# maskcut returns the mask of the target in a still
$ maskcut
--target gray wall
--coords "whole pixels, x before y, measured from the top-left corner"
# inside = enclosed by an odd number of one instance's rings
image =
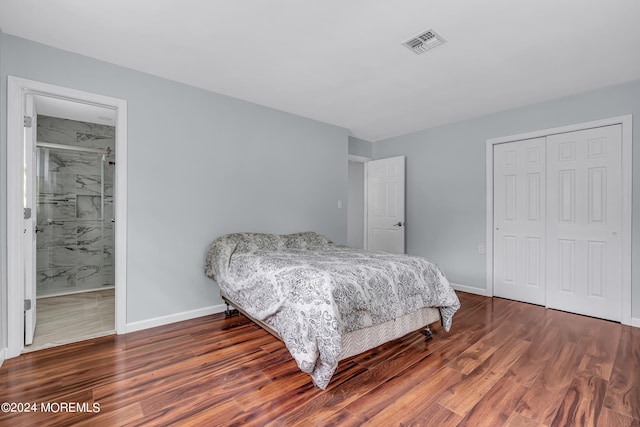
[[[348,168],[348,202],[347,206],[348,210],[348,239],[347,243],[350,247],[362,249],[364,246],[364,163],[349,161]]]
[[[2,49],[2,106],[6,105],[7,75],[11,75],[128,100],[128,267],[127,276],[128,294],[127,323],[198,309],[221,303],[216,285],[202,273],[208,242],[226,232],[249,231],[284,233],[311,230],[322,233],[337,243],[346,244],[347,211],[337,208],[337,200],[347,200],[347,163],[348,141],[347,130],[195,88],[4,34]],[[6,133],[2,132],[0,143],[3,162],[6,157]],[[1,212],[6,210],[6,187],[2,186],[0,196]],[[6,272],[2,272],[2,292],[6,291]],[[2,126],[6,124],[6,112],[2,113]],[[3,175],[7,165],[1,163]]]
[[[348,168],[348,233],[348,245],[357,248],[362,248],[364,244],[364,163],[355,163],[350,161]],[[349,136],[348,139],[348,154],[363,157],[372,158],[372,143],[365,140]]]
[[[640,146],[640,80],[556,100],[524,107],[380,141],[373,143],[373,155],[375,159],[401,155],[407,156],[406,188],[407,220],[407,253],[428,257],[439,264],[452,282],[485,290],[485,255],[478,254],[478,245],[485,244],[485,143],[487,139],[623,115],[633,113],[633,168],[632,295],[633,301],[632,316],[640,319],[640,277],[636,268],[640,263]]]
[[[372,158],[372,143],[368,141],[350,136],[348,139],[348,153],[354,155]]]

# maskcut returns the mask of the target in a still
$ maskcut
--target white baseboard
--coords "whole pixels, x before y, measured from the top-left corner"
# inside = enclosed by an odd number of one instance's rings
[[[178,313],[130,323],[127,323],[126,328],[126,333],[133,332],[173,323],[218,313],[224,312],[226,309],[226,305],[222,304],[219,305],[211,306],[185,312]]]
[[[632,316],[631,321],[631,326],[640,328],[640,318],[633,318]]]
[[[450,283],[452,288],[455,290],[470,293],[488,297],[492,297],[491,296],[488,291],[485,289],[478,288],[465,285]]]

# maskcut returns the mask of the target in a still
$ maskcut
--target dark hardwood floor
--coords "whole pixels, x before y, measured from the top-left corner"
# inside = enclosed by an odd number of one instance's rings
[[[463,308],[455,316],[451,333],[445,333],[440,326],[433,328],[434,338],[427,343],[418,331],[341,363],[326,392],[313,387],[309,376],[299,371],[282,343],[240,315],[227,319],[220,314],[120,336],[112,336],[30,353],[6,361],[0,369],[0,402],[35,403],[37,413],[0,413],[0,425],[14,427],[32,425],[227,425],[250,426],[277,425],[329,425],[532,426],[589,425],[612,426],[640,426],[640,329],[508,300],[459,293]],[[99,412],[85,413],[99,403]]]

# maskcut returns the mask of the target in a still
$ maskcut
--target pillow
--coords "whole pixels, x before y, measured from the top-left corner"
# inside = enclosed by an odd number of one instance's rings
[[[303,232],[285,235],[281,235],[262,233],[254,233],[246,232],[227,234],[216,239],[210,244],[205,263],[205,274],[209,277],[215,280],[219,273],[228,266],[232,255],[235,253],[242,253],[260,250],[307,249],[314,249],[326,247],[334,244],[324,236],[314,232]]]
[[[216,280],[220,271],[226,267],[234,253],[240,253],[249,252],[262,249],[267,250],[279,250],[279,236],[271,234],[259,233],[234,233],[222,236],[216,239],[210,244],[205,262],[205,275]]]
[[[323,235],[313,232],[300,232],[281,236],[283,240],[283,247],[289,249],[304,249],[311,248],[324,247],[334,244]]]

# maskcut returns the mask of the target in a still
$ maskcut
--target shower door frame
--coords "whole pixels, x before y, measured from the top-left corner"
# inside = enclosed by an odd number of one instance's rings
[[[24,348],[24,267],[25,259],[23,247],[23,177],[24,129],[23,116],[25,112],[25,100],[27,94],[39,97],[49,97],[113,109],[116,116],[116,132],[115,145],[116,167],[114,180],[115,254],[115,327],[117,335],[126,333],[126,312],[127,206],[127,101],[110,97],[16,77],[8,75],[7,94],[7,262],[7,346],[6,358],[19,356]]]
[[[59,152],[72,152],[99,155],[100,169],[100,210],[101,236],[104,240],[104,228],[108,220],[105,216],[105,168],[106,157],[112,153],[111,149],[98,148],[45,142],[36,140],[35,148],[38,153],[36,156],[37,162],[35,177],[35,182],[39,181],[37,174],[44,171],[40,169],[42,167],[46,169],[46,166],[42,166],[42,162],[46,163],[46,160],[40,160],[40,153],[37,149],[45,149],[43,154],[52,150]],[[61,295],[66,295],[112,288],[115,286],[108,286],[103,282],[101,287],[94,284],[89,288],[79,289],[56,289],[63,292],[41,295],[45,297],[53,297]],[[56,224],[60,225],[64,223],[74,222],[78,224],[78,217],[72,220],[66,218],[61,220],[54,220],[50,219],[49,225]],[[35,202],[33,209],[39,213],[38,202]],[[37,201],[39,199],[39,190],[33,191]],[[25,335],[25,341],[29,341],[26,338],[28,331]],[[43,223],[38,219],[37,224]],[[112,241],[114,249],[116,243]],[[112,221],[115,216],[111,215]],[[78,262],[77,266],[83,263]],[[37,120],[33,123],[39,123]],[[115,278],[112,278],[112,283]]]

